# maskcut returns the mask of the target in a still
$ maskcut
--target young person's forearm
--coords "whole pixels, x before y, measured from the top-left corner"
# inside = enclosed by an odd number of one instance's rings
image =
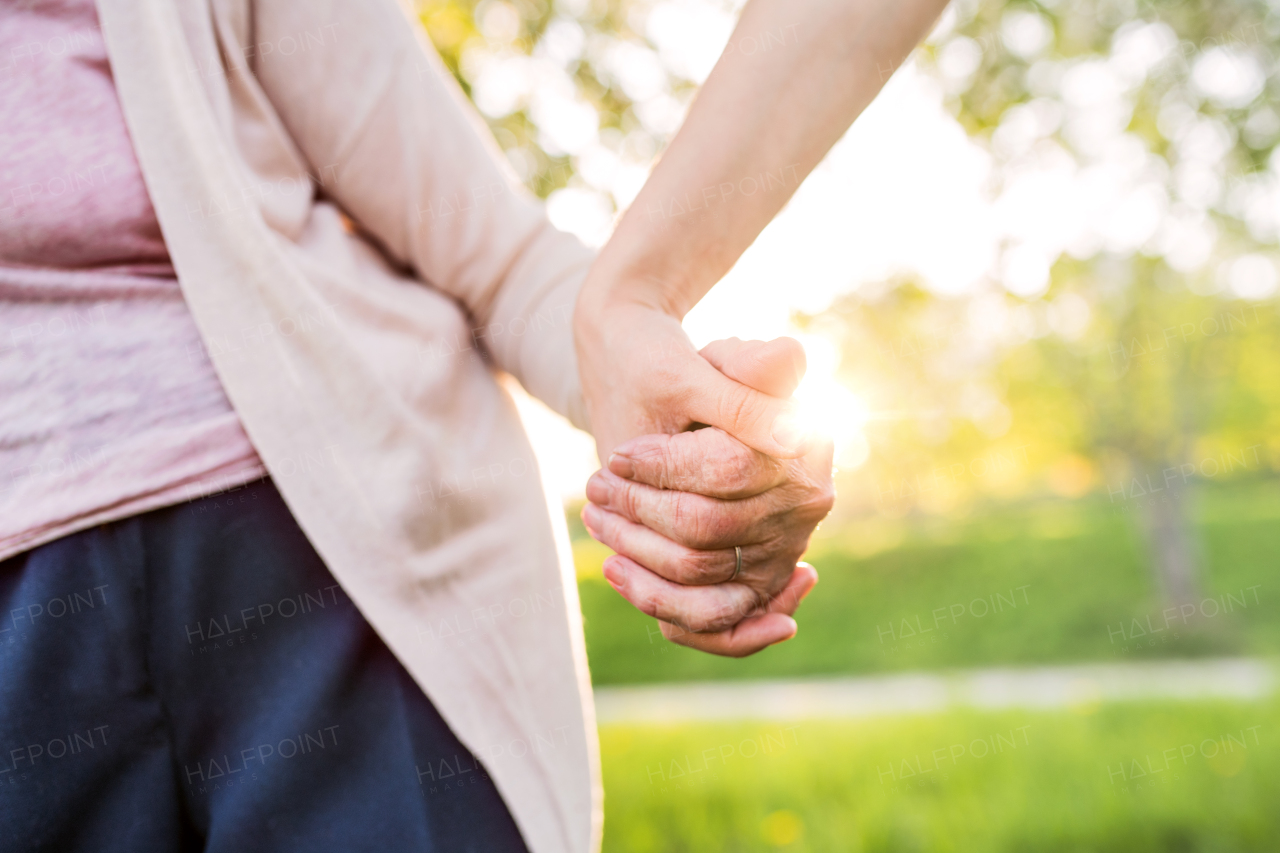
[[[594,279],[602,284],[605,295],[639,299],[681,318],[735,262],[778,211],[926,33],[946,2],[941,0],[749,0],[726,50],[696,98],[685,122],[598,259]]]

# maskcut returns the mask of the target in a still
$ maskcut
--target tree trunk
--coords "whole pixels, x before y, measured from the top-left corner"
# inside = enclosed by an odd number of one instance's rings
[[[1167,605],[1197,604],[1200,599],[1200,575],[1201,553],[1199,536],[1189,517],[1187,488],[1168,488],[1158,497],[1151,498],[1143,508],[1143,527],[1147,542],[1149,558],[1159,592]]]

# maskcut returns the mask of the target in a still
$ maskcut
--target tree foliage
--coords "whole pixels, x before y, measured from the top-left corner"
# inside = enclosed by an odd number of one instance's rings
[[[894,281],[863,289],[812,322],[841,334],[847,380],[867,392],[882,417],[871,425],[871,456],[848,491],[889,513],[963,507],[977,495],[1014,496],[1047,492],[1076,497],[1096,489],[1125,510],[1160,501],[1194,480],[1261,473],[1280,459],[1280,334],[1273,300],[1280,194],[1274,150],[1280,126],[1274,107],[1280,19],[1268,6],[1249,2],[982,4],[955,7],[953,25],[921,53],[918,62],[936,76],[959,123],[991,154],[993,199],[1025,193],[1029,212],[1052,213],[1053,175],[1096,195],[1123,183],[1112,204],[1062,246],[1040,233],[1009,234],[1001,264],[981,290],[960,298],[936,298],[916,282]],[[1026,273],[1028,251],[1043,259],[1043,283]]]

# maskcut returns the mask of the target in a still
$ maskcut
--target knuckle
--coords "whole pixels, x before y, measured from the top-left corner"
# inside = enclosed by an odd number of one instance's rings
[[[808,513],[814,515],[818,521],[826,517],[834,507],[835,497],[835,491],[833,486],[829,484],[825,485],[811,493],[809,497],[802,505],[803,509]]]
[[[743,446],[734,449],[722,458],[715,460],[715,478],[720,489],[729,492],[738,492],[749,488],[766,468],[766,457]]]
[[[809,481],[797,484],[791,495],[792,507],[792,517],[801,523],[816,524],[826,517],[834,506],[836,494],[834,484],[829,477],[820,481]]]
[[[712,544],[719,544],[732,537],[737,528],[735,521],[728,509],[716,508],[705,513],[708,520],[705,525]]]
[[[778,557],[770,573],[766,576],[761,592],[761,607],[776,604],[780,596],[787,595],[786,590],[794,571],[794,567],[799,557],[804,551],[805,543],[798,543],[797,547],[788,548],[786,552]],[[781,599],[782,606],[787,606],[791,601],[790,597]]]
[[[697,520],[694,526],[694,541],[690,543],[693,547],[704,549],[715,549],[723,546],[734,537],[737,526],[726,510],[719,508],[705,508],[696,513]]]
[[[681,481],[688,490],[711,495],[732,491],[751,475],[751,456],[754,452],[719,428],[711,427],[674,436],[671,449],[673,469],[679,472]]]
[[[721,416],[725,423],[731,425],[730,430],[736,433],[751,426],[758,417],[752,405],[753,392],[745,386],[735,384],[722,392],[719,408]]]
[[[687,547],[702,549],[709,548],[715,541],[719,524],[714,513],[708,513],[700,496],[685,492],[672,492],[671,508],[674,532],[678,541]]]
[[[687,492],[676,491],[670,493],[669,508],[673,528],[678,532],[696,522],[695,514],[691,505],[690,496]]]
[[[641,505],[640,489],[632,483],[625,481],[614,486],[614,500],[619,511],[628,518],[633,520],[638,518]]]

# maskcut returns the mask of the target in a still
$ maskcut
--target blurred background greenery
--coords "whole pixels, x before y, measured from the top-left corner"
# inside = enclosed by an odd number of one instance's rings
[[[609,552],[586,537],[569,506],[593,678],[597,685],[857,674],[1006,665],[1277,654],[1280,644],[1273,575],[1280,537],[1280,361],[1276,253],[1280,232],[1280,118],[1276,104],[1280,6],[1251,0],[1101,0],[1007,3],[954,3],[902,75],[935,93],[981,159],[981,191],[1005,222],[992,255],[964,288],[906,267],[851,280],[820,310],[795,312],[789,323],[809,340],[829,342],[830,379],[843,390],[833,418],[840,442],[837,511],[816,535],[810,555],[823,579],[800,610],[798,638],[745,661],[719,660],[670,645],[602,581],[598,565]],[[786,726],[605,726],[606,851],[763,850],[1280,850],[1278,706],[1267,702],[1151,702],[1020,713],[944,713],[896,720],[807,722],[790,731],[790,747],[676,783],[651,769],[715,746],[778,733]],[[485,0],[479,3],[430,0],[418,8],[434,43],[486,117],[517,175],[548,203],[553,222],[599,244],[613,216],[631,201],[727,38],[737,5],[706,0]],[[955,766],[926,784],[886,784],[872,767],[1030,724],[1023,749]],[[1118,789],[1106,766],[1255,727],[1255,743],[1225,759],[1192,761],[1158,783]],[[909,626],[957,603],[964,611],[927,637]],[[1165,632],[1142,631],[1170,607],[1196,611]],[[931,197],[914,199],[926,220]]]

